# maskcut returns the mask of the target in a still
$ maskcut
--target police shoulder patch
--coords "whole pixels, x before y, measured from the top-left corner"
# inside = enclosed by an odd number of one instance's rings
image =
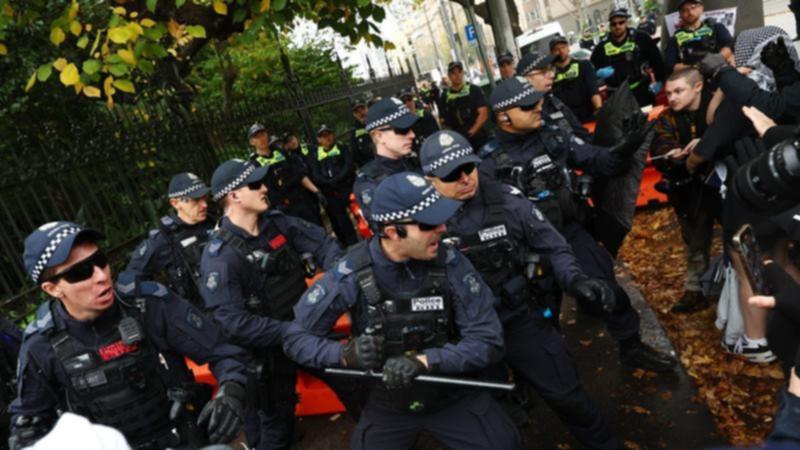
[[[372,199],[372,194],[371,189],[365,189],[365,190],[361,192],[360,197],[363,204],[368,205],[371,203]]]
[[[168,297],[169,291],[163,284],[153,281],[144,281],[140,283],[139,292],[141,295],[162,298]]]
[[[188,308],[186,317],[185,319],[188,324],[194,328],[199,330],[203,328],[204,322],[202,315],[196,308],[192,307]]]
[[[209,255],[214,256],[218,255],[220,250],[224,243],[223,239],[215,238],[210,240],[207,247],[207,251]]]
[[[336,267],[336,272],[342,275],[348,275],[353,272],[352,267],[351,269],[350,261],[346,259],[341,259],[343,260],[340,260]]]
[[[524,197],[524,193],[522,191],[515,187],[510,185],[505,185],[507,192],[511,195],[517,196],[520,197]]]
[[[157,229],[151,229],[148,234],[149,239],[150,238],[153,238],[159,234],[161,230]]]
[[[306,303],[309,305],[313,305],[317,304],[320,300],[324,298],[327,292],[324,287],[321,283],[317,283],[306,295]]]
[[[469,272],[471,273],[466,274],[462,280],[463,284],[469,291],[473,295],[479,295],[481,291],[481,285],[477,278],[476,274],[473,272]]]
[[[50,306],[52,301],[48,300],[41,304],[37,309],[34,320],[28,325],[24,331],[24,336],[29,336],[38,332],[45,332],[53,327],[54,323]]]
[[[139,246],[137,250],[136,249],[136,253],[139,257],[143,257],[146,253],[148,248],[147,241],[143,241]]]
[[[205,283],[204,281],[205,286],[209,291],[214,292],[219,284],[219,280],[220,276],[219,272],[211,272],[206,276]]]

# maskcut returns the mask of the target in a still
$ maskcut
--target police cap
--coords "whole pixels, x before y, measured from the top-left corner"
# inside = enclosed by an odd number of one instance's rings
[[[617,17],[630,18],[631,16],[627,8],[614,8],[616,9],[612,9],[608,16],[608,17],[609,22],[612,18]]]
[[[535,53],[529,53],[523,56],[516,67],[516,75],[523,76],[535,70],[542,70],[546,69],[552,65],[556,58],[556,55],[546,54],[541,54],[533,52]]]
[[[214,172],[212,176],[211,183],[212,196],[214,201],[218,201],[230,192],[240,187],[245,184],[263,180],[267,173],[269,166],[257,166],[254,162],[238,159],[232,159],[221,164]]]
[[[379,100],[369,108],[366,118],[366,123],[365,130],[370,131],[386,125],[399,129],[406,129],[411,127],[419,118],[419,116],[410,112],[410,111],[401,100],[393,97]]]
[[[56,221],[42,225],[25,238],[24,245],[23,262],[27,273],[35,284],[46,280],[41,280],[41,275],[45,269],[64,263],[68,258],[72,248],[78,238],[95,242],[104,239],[104,235],[96,230],[83,227],[75,223],[66,221]]]
[[[688,3],[699,4],[703,5],[702,4],[704,3],[700,0],[682,0],[679,4],[677,10],[680,11],[683,6]]]
[[[461,69],[463,72],[463,64],[459,61],[453,61],[448,64],[447,72],[449,73],[453,71],[457,68]]]
[[[437,177],[441,178],[447,176],[460,166],[469,163],[480,163],[482,159],[475,155],[472,147],[467,139],[459,133],[449,130],[442,130],[434,133],[425,140],[422,146],[420,156],[420,162],[425,175]]]
[[[461,206],[461,202],[445,198],[420,174],[412,172],[402,172],[388,177],[381,182],[375,190],[371,208],[371,220],[376,223],[383,224],[388,224],[411,221],[431,225],[438,225],[446,222]]]
[[[507,51],[503,53],[498,57],[498,64],[511,63],[513,62],[514,58],[513,54],[511,52]]]
[[[536,91],[532,85],[524,78],[518,76],[509,78],[500,82],[493,91],[490,97],[490,103],[494,112],[505,111],[512,108],[517,107],[533,106],[546,94],[542,91]]]
[[[413,98],[414,94],[411,88],[407,87],[399,91],[397,96],[402,100],[404,100],[408,98]]]
[[[556,45],[561,44],[565,44],[569,45],[569,42],[566,37],[559,35],[558,35],[549,41],[549,49],[552,51]]]
[[[260,132],[265,131],[266,131],[266,128],[260,123],[255,123],[249,128],[248,133],[248,139],[250,139]]]
[[[187,197],[197,199],[207,195],[211,190],[197,175],[187,172],[176,174],[170,181],[167,194],[168,198],[180,198]]]
[[[325,133],[334,133],[334,130],[327,125],[326,124],[322,124],[320,128],[317,131],[315,135],[320,136]]]

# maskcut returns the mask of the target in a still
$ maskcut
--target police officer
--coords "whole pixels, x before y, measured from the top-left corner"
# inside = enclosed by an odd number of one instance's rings
[[[460,133],[469,139],[474,148],[479,149],[487,141],[489,136],[485,126],[489,118],[489,110],[487,101],[481,89],[464,80],[463,64],[458,61],[453,61],[448,66],[448,77],[451,85],[442,92],[440,103],[440,117],[444,126]]]
[[[575,115],[582,122],[589,122],[594,120],[594,114],[602,105],[602,99],[598,90],[597,81],[594,68],[588,60],[579,61],[571,58],[568,40],[562,36],[558,36],[550,41],[549,46],[551,54],[556,56],[554,63],[553,95],[563,102]]]
[[[200,291],[208,311],[225,330],[232,342],[243,346],[254,356],[260,369],[257,374],[267,379],[260,381],[264,391],[257,395],[259,402],[255,412],[248,415],[246,429],[251,445],[260,450],[288,448],[291,443],[294,422],[296,366],[280,351],[283,333],[292,317],[292,307],[306,289],[305,280],[311,260],[305,261],[304,255],[309,254],[326,269],[343,253],[337,242],[318,226],[269,208],[264,180],[270,166],[257,166],[251,162],[233,159],[221,164],[213,174],[211,183],[213,200],[220,202],[225,214],[212,236],[200,262],[203,281]]]
[[[592,51],[595,45],[594,37],[593,37],[592,33],[588,28],[584,28],[579,44],[580,48]]]
[[[524,77],[538,91],[545,92],[543,118],[549,123],[574,134],[584,140],[590,140],[590,134],[584,127],[573,111],[558,98],[552,95],[554,76],[554,66],[557,56],[550,54],[527,53],[519,62],[516,69],[517,75]]]
[[[369,108],[366,118],[366,128],[375,147],[375,158],[359,170],[354,185],[353,191],[365,218],[369,220],[374,190],[381,181],[390,175],[405,171],[420,171],[418,157],[413,152],[414,133],[413,126],[419,120],[419,116],[412,113],[398,98],[388,98],[380,100]]]
[[[650,36],[628,27],[628,19],[630,15],[625,7],[612,10],[609,14],[609,19],[610,32],[594,49],[591,56],[591,62],[597,69],[598,77],[604,79],[609,87],[617,89],[623,86],[623,82],[627,82],[627,86],[631,89],[640,106],[653,105],[654,97],[662,88],[664,77],[664,65],[658,48]]]
[[[170,180],[167,196],[174,212],[160,218],[157,228],[150,231],[148,236],[133,252],[126,269],[143,279],[154,280],[156,275],[164,273],[167,286],[181,297],[202,308],[203,303],[198,290],[200,260],[210,232],[214,227],[215,220],[208,216],[208,195],[210,190],[202,180],[192,173],[185,172],[176,175]]]
[[[702,0],[682,0],[679,5],[678,9],[681,20],[680,26],[668,41],[664,54],[665,69],[668,73],[692,66],[698,65],[704,56],[709,53],[720,53],[726,60],[731,60],[733,55],[731,48],[733,44],[733,38],[725,26],[710,19],[703,19],[704,6]]]
[[[7,448],[10,424],[10,417],[7,410],[10,403],[16,396],[16,370],[19,351],[22,339],[22,335],[21,331],[14,322],[4,317],[0,317],[0,435],[0,448]]]
[[[357,167],[362,167],[374,158],[374,147],[366,127],[367,106],[366,102],[360,99],[357,99],[352,102],[353,127],[351,131],[351,140],[350,145],[353,151],[354,161]]]
[[[590,195],[591,177],[612,176],[625,169],[632,154],[642,145],[647,131],[639,128],[628,130],[624,141],[609,149],[590,145],[554,125],[544,124],[541,118],[542,98],[525,79],[514,78],[501,82],[492,93],[491,102],[499,128],[495,136],[502,146],[481,163],[481,171],[513,183],[535,202],[539,208],[570,244],[582,270],[589,277],[602,280],[614,291],[617,306],[611,311],[602,309],[598,303],[590,303],[578,296],[578,303],[588,311],[603,315],[610,335],[619,342],[621,359],[624,364],[656,371],[669,371],[676,361],[668,355],[658,352],[641,342],[639,331],[639,315],[631,306],[629,297],[615,279],[612,258],[606,249],[600,246],[584,226],[589,214],[585,200]],[[579,177],[573,170],[579,168],[585,173]]]
[[[51,298],[39,306],[35,318],[25,331],[19,358],[18,394],[11,406],[12,424],[10,447],[15,450],[31,445],[48,432],[55,422],[58,410],[68,410],[84,416],[93,422],[110,426],[121,431],[134,449],[163,449],[198,443],[203,438],[195,433],[207,432],[210,443],[227,443],[241,431],[246,379],[244,363],[248,355],[240,348],[226,343],[221,331],[194,306],[170,292],[165,286],[151,281],[137,283],[132,273],[121,273],[114,288],[107,257],[97,243],[104,238],[101,233],[70,222],[58,221],[42,225],[25,239],[24,264],[29,277]],[[216,397],[205,405],[196,422],[188,412],[202,404],[190,374],[183,361],[184,354],[198,363],[211,363],[211,369],[221,386]],[[181,432],[180,436],[171,431],[177,427]]]
[[[317,132],[318,146],[310,154],[308,159],[314,184],[320,188],[326,199],[325,210],[338,240],[346,246],[357,243],[357,237],[351,220],[348,214],[349,199],[355,175],[352,154],[347,146],[336,142],[336,136],[334,130],[323,124]]]
[[[418,154],[422,144],[426,138],[440,129],[438,122],[428,109],[417,105],[413,91],[409,88],[405,88],[398,93],[398,98],[402,101],[412,114],[419,115],[419,120],[411,127],[415,135],[413,148],[414,152]]]
[[[270,140],[266,128],[258,122],[249,127],[248,138],[255,151],[251,154],[249,159],[258,165],[270,167],[270,176],[267,181],[269,189],[269,200],[273,208],[280,210],[289,215],[298,217],[318,225],[322,225],[322,221],[320,216],[319,205],[325,205],[326,200],[324,196],[308,177],[305,164],[297,155],[284,154],[283,150],[273,145],[276,141]]]
[[[536,285],[542,265],[539,256],[547,257],[560,287],[585,301],[598,303],[611,310],[614,306],[614,294],[602,281],[590,279],[583,274],[568,244],[531,202],[517,189],[485,177],[479,177],[477,166],[481,161],[463,137],[451,131],[442,131],[432,136],[423,146],[420,158],[424,173],[443,197],[464,202],[461,208],[446,223],[448,237],[474,265],[494,294],[495,308],[502,323],[506,350],[504,360],[534,387],[585,447],[595,449],[617,449],[622,447],[621,442],[613,437],[594,403],[582,389],[574,361],[564,340],[552,324],[552,316],[557,314]]]
[[[487,392],[449,388],[413,381],[418,374],[461,374],[477,371],[501,358],[503,348],[501,326],[492,307],[492,294],[470,263],[456,250],[439,241],[446,228],[443,224],[460,206],[460,202],[444,199],[419,173],[403,172],[386,178],[376,189],[371,216],[376,236],[351,248],[343,259],[305,294],[295,308],[296,318],[287,331],[283,347],[293,359],[304,365],[320,368],[338,367],[382,370],[383,379],[371,385],[366,405],[352,437],[352,449],[412,449],[420,431],[427,431],[452,448],[520,449],[518,430]],[[347,312],[351,313],[353,337],[346,345],[325,336],[339,316]]]
[[[512,53],[507,51],[498,56],[498,66],[501,78],[502,79],[506,79],[515,76],[515,72],[514,57]]]

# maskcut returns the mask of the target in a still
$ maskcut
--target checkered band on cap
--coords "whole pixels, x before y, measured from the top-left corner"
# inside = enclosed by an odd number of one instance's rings
[[[197,183],[183,190],[167,194],[169,198],[178,198],[183,197],[191,193],[206,187],[201,183]]]
[[[528,73],[533,70],[538,65],[550,56],[551,55],[545,54],[544,54],[525,67],[521,74],[522,75],[524,75]]]
[[[223,198],[223,197],[243,183],[246,178],[252,174],[256,170],[256,166],[251,163],[246,167],[244,171],[233,180],[229,183],[220,191],[213,195],[213,200],[218,201]]]
[[[405,210],[380,214],[371,214],[372,220],[379,223],[391,223],[408,218],[426,209],[434,204],[442,196],[439,192],[433,189],[433,192],[418,203],[410,208]]]
[[[468,156],[473,153],[472,148],[468,147],[455,151],[453,151],[443,155],[439,158],[423,167],[423,170],[426,174],[432,172],[445,165],[451,162],[460,158]]]
[[[38,283],[42,272],[46,268],[47,264],[62,241],[68,237],[81,231],[81,228],[72,226],[59,231],[59,232],[54,235],[39,257],[31,272],[31,277],[34,283]]]
[[[407,114],[411,114],[409,109],[404,105],[399,105],[397,111],[387,116],[385,116],[375,121],[366,124],[366,130],[370,131],[384,125],[389,123]]]
[[[530,86],[528,86],[520,93],[510,98],[497,103],[492,106],[494,111],[499,111],[504,109],[515,104],[519,101],[528,96],[535,94],[536,91]]]

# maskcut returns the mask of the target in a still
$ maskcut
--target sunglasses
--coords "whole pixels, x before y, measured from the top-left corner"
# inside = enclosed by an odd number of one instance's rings
[[[411,128],[398,128],[387,127],[383,128],[377,129],[377,131],[392,131],[397,135],[406,135],[413,129]]]
[[[72,266],[67,270],[51,277],[47,280],[52,282],[58,279],[63,279],[69,283],[75,283],[83,281],[90,278],[94,273],[94,268],[97,267],[101,269],[105,269],[109,263],[107,256],[102,251],[98,250],[89,257]]]
[[[444,177],[440,177],[440,180],[446,183],[456,182],[462,178],[462,174],[471,175],[476,167],[476,163],[468,163],[460,166],[455,169],[450,173]]]
[[[265,185],[265,180],[259,180],[259,181],[248,183],[247,184],[248,189],[255,191],[259,190],[263,186]]]
[[[407,222],[397,222],[388,225],[415,225],[421,230],[419,231],[428,232],[433,231],[439,227],[439,225],[435,225],[422,223],[418,222],[411,221]]]
[[[536,109],[538,105],[538,102],[532,105],[519,106],[519,107],[521,110],[526,112],[531,111]]]
[[[623,26],[627,24],[627,21],[612,21],[614,22],[610,22],[610,24],[612,27]]]

